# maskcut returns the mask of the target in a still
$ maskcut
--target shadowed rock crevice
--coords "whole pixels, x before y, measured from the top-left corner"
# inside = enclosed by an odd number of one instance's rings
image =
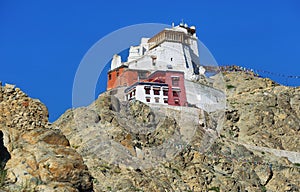
[[[4,141],[3,143],[4,136],[2,131],[0,131],[0,169],[4,169],[6,163],[11,157],[11,156],[8,151],[6,147],[4,145]]]

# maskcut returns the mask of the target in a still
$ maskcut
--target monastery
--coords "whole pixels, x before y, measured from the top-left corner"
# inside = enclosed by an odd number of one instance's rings
[[[200,66],[200,62],[198,50],[198,39],[196,35],[196,28],[193,26],[190,27],[186,24],[181,23],[180,25],[167,28],[150,38],[142,38],[139,46],[131,46],[129,50],[129,54],[126,62],[121,62],[121,57],[115,54],[111,62],[111,67],[108,73],[108,77],[107,90],[112,90],[124,87],[123,95],[125,100],[138,100],[147,103],[178,106],[188,106],[188,104],[197,105],[201,105],[200,101],[204,97],[196,96],[194,92],[194,83],[191,82],[197,79],[200,75],[204,75],[205,71],[203,67]],[[209,98],[204,101],[214,103],[219,99],[215,98]]]

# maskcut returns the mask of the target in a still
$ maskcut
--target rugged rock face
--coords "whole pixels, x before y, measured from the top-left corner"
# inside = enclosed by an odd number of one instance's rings
[[[300,191],[300,169],[299,164],[293,164],[286,158],[277,156],[267,150],[260,150],[260,147],[269,147],[280,150],[299,151],[299,117],[300,107],[299,101],[300,88],[292,88],[281,86],[268,79],[259,78],[242,72],[233,72],[224,74],[227,90],[227,106],[225,114],[225,122],[222,130],[218,135],[213,127],[217,122],[213,118],[216,114],[210,113],[192,108],[188,110],[160,109],[148,106],[140,102],[123,103],[107,93],[100,96],[91,106],[68,111],[53,124],[60,128],[69,140],[71,146],[81,154],[93,177],[95,191],[250,191]],[[173,147],[170,143],[177,144]]]
[[[294,88],[277,85],[276,83],[268,79],[263,79],[239,72],[240,73],[230,73],[225,75],[228,97],[228,106],[226,128],[228,128],[224,134],[228,137],[237,141],[262,147],[266,147],[285,150],[300,152],[300,139],[299,135],[300,131],[300,87]]]
[[[220,131],[216,125],[220,123],[223,116],[219,113],[208,112],[194,108],[169,108],[149,106],[137,101],[133,102],[122,102],[108,93],[102,94],[91,106],[66,111],[52,126],[48,121],[48,113],[46,107],[38,101],[30,98],[16,87],[10,85],[0,86],[0,189],[7,191],[102,191],[204,191],[250,191],[300,191],[300,158],[298,158],[300,146],[299,122],[300,112],[300,88],[294,88],[281,86],[268,79],[264,79],[241,71],[224,73],[227,101],[227,106],[224,115],[223,127]],[[217,86],[223,86],[220,81]]]
[[[1,188],[10,191],[92,191],[91,177],[86,166],[83,162],[82,158],[75,150],[71,148],[69,142],[59,129],[54,129],[48,121],[48,113],[47,109],[39,100],[31,99],[19,89],[11,85],[4,86],[0,86],[0,155],[1,165],[0,170]]]

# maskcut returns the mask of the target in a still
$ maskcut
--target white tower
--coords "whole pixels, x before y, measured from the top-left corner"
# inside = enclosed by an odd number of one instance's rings
[[[121,66],[122,65],[121,60],[121,56],[120,56],[116,54],[113,56],[113,58],[111,62],[111,70],[115,69]]]

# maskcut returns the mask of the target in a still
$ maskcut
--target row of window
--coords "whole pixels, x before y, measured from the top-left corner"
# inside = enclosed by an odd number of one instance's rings
[[[159,97],[155,97],[154,99],[155,103],[160,103],[160,98]],[[180,104],[179,99],[175,99],[174,101],[175,105],[179,105]],[[151,97],[146,97],[146,102],[150,103],[151,101]],[[168,98],[163,98],[163,102],[166,104],[168,104]]]
[[[154,99],[155,103],[159,103],[160,102],[160,98],[159,97],[155,97]],[[151,97],[146,97],[146,102],[150,103],[151,101]],[[168,103],[168,98],[163,98],[164,103],[168,104],[166,103]]]
[[[173,97],[180,97],[180,91],[172,91]],[[144,90],[145,88],[145,93],[146,95],[150,95],[150,89],[151,91],[150,87],[145,87]],[[153,89],[153,94],[156,95],[160,95],[160,92],[162,92],[158,89]],[[163,91],[163,96],[168,96],[168,91],[169,90],[165,89]]]
[[[175,91],[173,91],[173,96],[174,94],[175,99],[174,100],[175,105],[179,105],[179,98],[176,98],[177,97],[179,97],[179,92]],[[127,95],[127,100],[130,100],[134,98],[136,93],[136,90],[134,90]],[[155,97],[153,98],[155,103],[160,103],[160,99],[159,97]],[[150,103],[151,102],[151,98],[150,96],[146,96],[146,102]],[[168,104],[168,98],[163,98],[163,103]]]
[[[109,81],[110,80],[112,79],[112,75],[110,73],[108,76]],[[119,76],[119,72],[117,70],[116,74],[117,78]]]
[[[141,71],[143,72],[138,72],[138,78],[141,79],[146,79],[147,77],[147,72]],[[112,78],[112,74],[109,74],[108,77],[109,80],[113,79]],[[118,70],[116,73],[117,78],[118,77],[119,77],[120,74]]]
[[[156,61],[157,59],[156,58],[152,58],[152,65],[155,66],[156,65]],[[168,69],[172,69],[173,68],[171,64],[168,64],[167,67]],[[170,58],[171,61],[173,61],[173,58]]]
[[[134,90],[127,95],[127,100],[129,100],[133,98],[134,96],[135,98],[136,90]],[[175,100],[175,104],[176,102],[176,100],[177,100],[178,100],[179,94],[181,92],[177,91],[173,91],[173,97],[176,98],[178,98],[176,99]],[[158,103],[159,103],[159,97],[155,97],[155,102]],[[146,99],[147,102],[150,102],[150,98],[152,97],[147,96]],[[168,103],[168,98],[162,98],[164,99],[164,103]],[[163,96],[168,96],[168,92],[163,92],[167,94]],[[160,94],[155,94],[158,95]]]
[[[160,87],[158,88],[153,88],[153,94],[156,95],[160,95]],[[143,88],[145,89],[145,94],[148,95],[150,94],[151,87],[147,87]],[[163,96],[168,96],[168,89],[163,89]]]

